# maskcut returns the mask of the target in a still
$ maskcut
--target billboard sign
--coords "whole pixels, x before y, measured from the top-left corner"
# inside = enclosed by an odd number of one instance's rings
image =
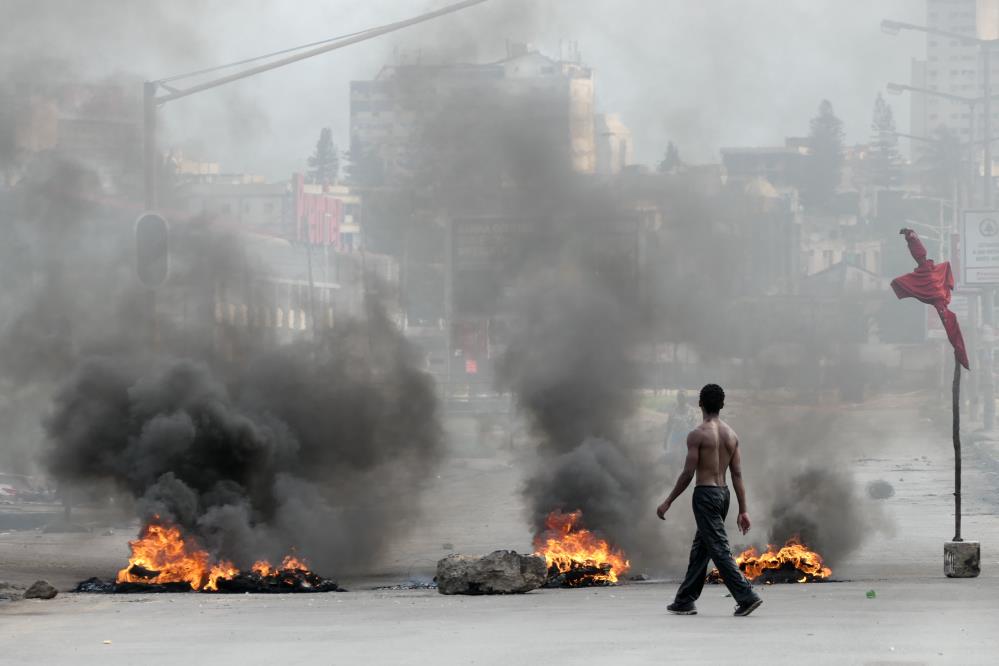
[[[964,284],[971,286],[999,285],[999,211],[971,210],[963,212],[961,247],[963,251],[961,265],[964,272]]]

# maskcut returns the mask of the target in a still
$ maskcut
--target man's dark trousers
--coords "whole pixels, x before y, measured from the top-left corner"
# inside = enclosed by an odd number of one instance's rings
[[[694,489],[692,503],[697,529],[692,545],[687,573],[675,599],[677,604],[684,605],[692,603],[699,598],[705,582],[709,560],[713,560],[733,598],[739,605],[750,603],[758,598],[751,586],[738,567],[732,556],[724,524],[729,509],[730,495],[728,487],[708,486],[698,486]]]

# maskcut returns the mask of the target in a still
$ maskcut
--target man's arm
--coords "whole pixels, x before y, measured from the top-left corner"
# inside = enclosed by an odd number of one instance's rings
[[[674,500],[685,491],[693,479],[695,475],[699,460],[699,450],[700,444],[697,433],[693,431],[687,436],[687,454],[683,470],[679,476],[673,489],[669,496],[657,509],[657,514],[660,519],[664,519],[665,514]]]
[[[738,439],[736,439],[734,452],[730,462],[730,471],[739,507],[739,514],[737,520],[737,524],[742,533],[745,534],[750,530],[751,525],[749,517],[741,465],[741,458]]]

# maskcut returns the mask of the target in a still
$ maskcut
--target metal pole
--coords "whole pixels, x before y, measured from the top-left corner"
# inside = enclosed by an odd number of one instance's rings
[[[454,220],[449,214],[446,221],[445,254],[444,305],[444,315],[446,354],[445,376],[443,397],[445,404],[450,400],[453,370],[453,297],[454,245]]]
[[[976,177],[975,148],[975,103],[970,103],[969,135],[968,144],[970,177],[966,188],[965,197],[965,204],[967,208],[971,208],[973,204],[974,181]],[[966,169],[966,176],[969,174]]]
[[[158,165],[159,159],[157,154],[156,137],[156,97],[157,83],[146,81],[143,88],[143,160],[144,182],[144,204],[147,211],[155,208],[157,201],[156,190]]]
[[[307,235],[305,244],[306,246],[307,270],[308,288],[309,292],[308,295],[312,334],[313,341],[317,340],[318,334],[316,317],[314,284],[312,258],[312,244]]]
[[[961,534],[961,453],[960,430],[960,366],[955,355],[954,362],[955,366],[952,390],[952,411],[953,415],[952,438],[955,455],[955,534],[953,541],[958,542],[962,541]]]
[[[984,154],[983,183],[983,204],[986,209],[990,208],[992,204],[992,197],[991,122],[991,49],[983,45],[981,49],[984,61],[983,70],[984,102],[984,115],[983,132]]]
[[[983,204],[985,209],[991,209],[993,196],[991,135],[991,61],[992,49],[984,43],[981,47],[983,57],[984,111],[983,137],[984,147],[983,184]],[[994,428],[995,420],[994,382],[992,362],[992,336],[984,336],[984,366],[983,426],[986,431],[990,431]],[[986,287],[983,291],[983,315],[984,325],[994,327],[994,311],[995,289]]]
[[[156,97],[157,83],[146,81],[143,87],[143,165],[144,187],[144,206],[146,210],[154,210],[157,204],[157,185],[160,158],[157,153],[156,130]],[[148,289],[148,300],[150,333],[153,353],[159,353],[160,335],[158,323],[157,298],[157,289]]]
[[[983,350],[981,366],[984,373],[983,402],[983,428],[987,431],[993,430],[995,423],[995,394],[992,356],[993,335],[983,336]],[[985,306],[986,310],[991,313],[993,309],[994,289],[991,288],[984,290]]]

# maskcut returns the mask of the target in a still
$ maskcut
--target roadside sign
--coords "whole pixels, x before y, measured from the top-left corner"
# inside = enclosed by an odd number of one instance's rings
[[[961,265],[964,271],[964,285],[999,285],[999,211],[970,210],[964,212],[961,243],[963,252]]]

